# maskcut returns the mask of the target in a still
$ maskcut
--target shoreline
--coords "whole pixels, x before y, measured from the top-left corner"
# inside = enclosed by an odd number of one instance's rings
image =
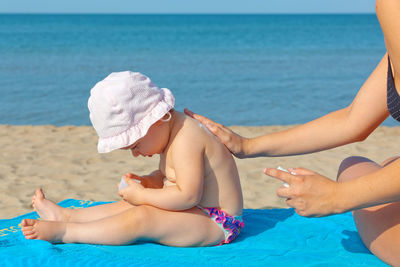
[[[18,216],[31,211],[31,199],[36,189],[42,187],[47,197],[56,202],[69,198],[96,201],[114,201],[120,199],[116,188],[122,174],[131,171],[143,176],[158,167],[158,157],[146,158],[131,158],[129,151],[117,151],[106,154],[98,154],[96,149],[97,145],[97,136],[92,126],[62,126],[44,125],[40,126],[22,125],[0,125],[0,144],[1,148],[0,159],[0,187],[2,194],[0,201],[0,218],[4,219]],[[287,208],[284,200],[277,197],[274,191],[280,186],[280,182],[272,179],[263,174],[264,168],[281,166],[285,168],[294,167],[302,167],[311,169],[332,179],[336,179],[336,173],[341,161],[346,157],[355,155],[368,157],[380,163],[389,157],[399,154],[393,144],[400,142],[400,126],[380,126],[364,141],[317,153],[297,156],[267,158],[235,159],[237,164],[242,184],[245,208]],[[269,126],[229,126],[236,132],[247,137],[252,137],[287,129],[295,125],[282,126],[273,125]]]

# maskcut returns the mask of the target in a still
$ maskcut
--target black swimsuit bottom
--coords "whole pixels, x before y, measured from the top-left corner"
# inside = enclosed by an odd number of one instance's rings
[[[394,80],[393,76],[390,62],[390,58],[388,56],[388,64],[387,85],[387,106],[390,113],[392,117],[396,120],[400,122],[400,96],[395,87]]]

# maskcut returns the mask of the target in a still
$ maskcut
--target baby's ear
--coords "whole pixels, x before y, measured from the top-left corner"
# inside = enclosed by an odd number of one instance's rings
[[[172,116],[171,112],[167,112],[160,120],[162,122],[166,122],[171,121],[169,120],[173,117]]]

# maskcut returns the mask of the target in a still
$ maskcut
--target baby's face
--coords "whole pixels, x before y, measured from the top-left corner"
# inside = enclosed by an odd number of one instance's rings
[[[121,149],[127,150],[131,150],[133,157],[137,157],[140,155],[146,157],[151,157],[155,154],[161,154],[164,150],[168,143],[169,135],[168,129],[164,123],[156,123],[151,126],[148,131],[146,135],[133,144],[129,146]]]

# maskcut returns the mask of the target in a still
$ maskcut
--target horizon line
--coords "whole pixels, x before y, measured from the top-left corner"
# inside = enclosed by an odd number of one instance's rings
[[[132,13],[110,12],[108,13],[92,12],[36,12],[0,12],[0,15],[374,15],[375,12],[331,12],[333,13],[327,12],[323,12],[297,13],[293,12],[287,13],[264,13],[258,12],[250,13],[220,13],[216,12],[204,13],[192,13],[188,12],[184,13],[183,12],[171,13]]]

